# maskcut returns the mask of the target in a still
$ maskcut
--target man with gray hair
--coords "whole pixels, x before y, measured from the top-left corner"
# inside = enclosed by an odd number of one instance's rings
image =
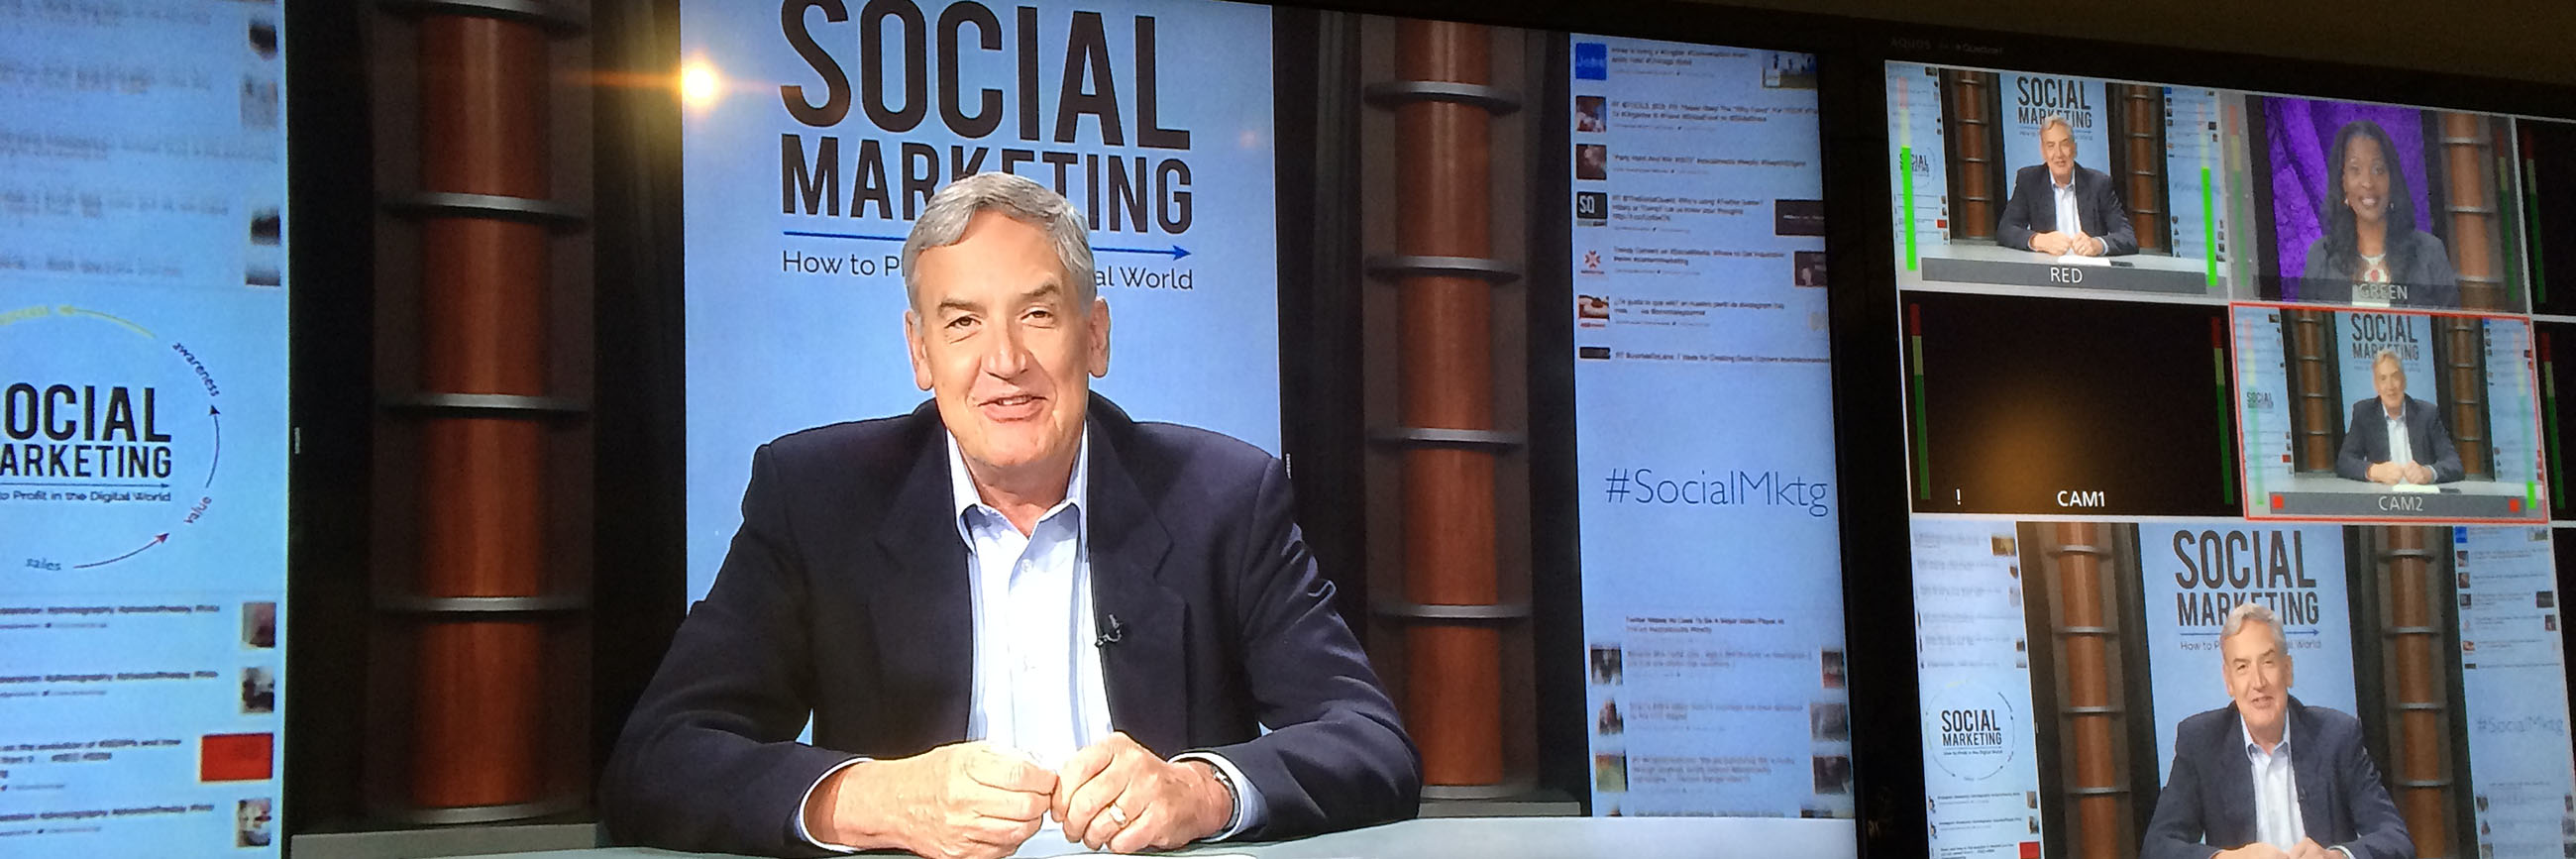
[[[2245,602],[2229,611],[2219,636],[2222,674],[2232,704],[2188,717],[2178,725],[2171,774],[2159,796],[2140,851],[2141,859],[2399,859],[2414,856],[2411,838],[2363,744],[2362,726],[2353,715],[2323,707],[2307,706],[2288,694],[2294,672],[2287,634],[2273,611],[2259,602]]]
[[[2407,378],[2401,359],[2393,350],[2381,349],[2371,363],[2375,397],[2362,399],[2353,405],[2336,462],[2337,473],[2346,478],[2385,484],[2430,484],[2457,481],[2465,476],[2462,462],[2433,404],[2407,395]]]
[[[1061,196],[1025,178],[991,172],[962,178],[931,197],[900,256],[909,305],[902,322],[916,384],[933,397],[908,415],[802,430],[755,452],[741,525],[708,597],[691,612],[621,736],[600,789],[604,822],[616,840],[688,850],[782,855],[893,848],[941,859],[1006,857],[1044,828],[1093,849],[1131,852],[1226,838],[1279,839],[1410,816],[1420,792],[1420,760],[1301,538],[1282,464],[1253,446],[1205,430],[1134,420],[1087,386],[1109,370],[1110,307],[1096,294],[1083,216]],[[812,744],[796,741],[811,717]]]
[[[1996,227],[1997,244],[2054,256],[2105,256],[2134,254],[2137,250],[2134,226],[2110,176],[2076,164],[2077,145],[2070,122],[2064,115],[2051,115],[2042,120],[2039,137],[2044,162],[2018,170],[2008,202]]]

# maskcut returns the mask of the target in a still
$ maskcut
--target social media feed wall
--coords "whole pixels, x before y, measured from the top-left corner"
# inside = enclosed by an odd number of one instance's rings
[[[0,554],[0,844],[2,856],[278,855],[283,845],[280,802],[287,600],[288,184],[281,13],[275,4],[172,0],[158,3],[0,4]]]
[[[1593,814],[1605,816],[1698,815],[1806,818],[1851,833],[1855,805],[1844,653],[1815,61],[1809,54],[1573,34],[1569,44],[1570,244],[1580,551]]]
[[[2576,348],[2575,250],[2537,225],[2564,222],[2576,192],[2549,171],[2573,167],[2567,126],[2491,114],[2014,71],[1890,63],[1886,70],[1891,206],[1903,380],[1928,832],[1934,857],[2072,857],[2078,844],[2110,844],[2132,857],[2177,755],[2175,729],[2188,716],[2229,706],[2220,633],[2231,609],[2256,602],[2278,617],[2291,661],[2290,699],[2358,716],[2372,760],[2415,838],[2454,856],[2561,856],[2576,848],[2576,810],[2556,569],[2566,512],[2553,348]]]

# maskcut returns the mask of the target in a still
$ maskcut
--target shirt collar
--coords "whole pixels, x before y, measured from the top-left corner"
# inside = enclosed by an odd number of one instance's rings
[[[2049,184],[2053,189],[2070,192],[2079,174],[2080,165],[2070,165],[2070,171],[2064,184],[2059,184],[2053,173],[2048,174]]]
[[[999,519],[998,511],[984,505],[962,455],[962,449],[952,433],[944,433],[947,451],[952,490],[952,515],[962,538],[971,546],[973,542],[970,514],[979,508]],[[1048,509],[1040,518],[1041,523],[1069,509],[1079,511],[1087,502],[1087,476],[1089,456],[1089,438],[1087,422],[1078,445],[1076,460],[1067,485],[1065,498]]]
[[[2250,730],[2240,713],[2239,725],[2241,738],[2248,756],[2252,759],[2262,759],[2263,753],[2260,744],[2251,737]],[[2291,731],[2290,720],[2285,711],[2283,719],[2281,742],[2276,744],[2271,754],[2274,758],[2288,753],[2291,740]]]

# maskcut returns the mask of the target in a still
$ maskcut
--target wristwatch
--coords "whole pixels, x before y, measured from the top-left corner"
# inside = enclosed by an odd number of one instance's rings
[[[1216,782],[1223,787],[1227,794],[1229,802],[1229,815],[1227,821],[1218,831],[1222,833],[1233,831],[1240,822],[1242,804],[1237,787],[1223,768],[1210,762],[1206,768]]]

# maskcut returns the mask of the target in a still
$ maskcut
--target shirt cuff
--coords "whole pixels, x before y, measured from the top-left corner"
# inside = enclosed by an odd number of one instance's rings
[[[2357,859],[2349,848],[2341,845],[2339,845],[2327,848],[2343,855],[2343,859]]]
[[[804,809],[824,780],[853,765],[874,760],[867,757],[856,757],[836,765],[822,773],[808,789],[791,815],[794,834],[803,842],[818,848],[846,854],[858,852],[857,848],[823,842],[812,835],[805,821]]]
[[[1233,822],[1219,831],[1202,839],[1211,842],[1227,840],[1242,832],[1254,827],[1266,819],[1266,808],[1258,786],[1246,778],[1238,768],[1223,756],[1210,752],[1185,752],[1173,757],[1172,761],[1176,763],[1192,760],[1204,761],[1221,771],[1233,788]]]

